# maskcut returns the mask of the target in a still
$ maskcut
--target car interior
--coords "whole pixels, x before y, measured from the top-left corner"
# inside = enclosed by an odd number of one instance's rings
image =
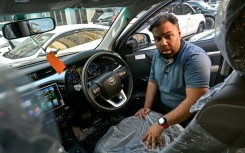
[[[37,90],[28,91],[28,96],[37,95],[35,103],[41,106],[40,98],[47,93],[53,101],[50,107],[42,111],[44,120],[41,124],[43,130],[49,130],[56,126],[59,136],[57,140],[67,153],[90,153],[94,152],[96,144],[111,127],[118,124],[124,119],[135,114],[138,109],[143,107],[146,89],[153,55],[157,50],[148,34],[141,32],[148,27],[152,17],[160,12],[171,3],[184,2],[184,0],[95,0],[1,0],[0,15],[23,14],[59,10],[67,8],[90,8],[123,7],[115,20],[111,25],[100,44],[94,49],[80,52],[73,54],[62,55],[51,59],[54,61],[40,60],[30,63],[12,65],[9,69],[14,69],[30,80]],[[245,32],[244,26],[245,3],[241,0],[234,2],[236,0],[225,0],[227,5],[221,5],[219,18],[216,17],[215,38],[203,41],[192,42],[206,51],[212,62],[210,87],[214,87],[220,83],[224,83],[222,87],[197,114],[179,137],[161,151],[165,153],[200,153],[232,153],[245,152],[245,124],[242,119],[245,114],[244,94],[245,80],[244,55],[243,51],[245,42],[242,37]],[[52,30],[55,26],[55,21],[47,16],[40,19],[25,19],[11,23],[3,29],[3,35],[9,39],[25,37],[34,35]],[[30,23],[36,24],[41,20],[50,22],[44,26],[30,27]],[[132,24],[128,24],[142,11],[147,11]],[[22,83],[20,88],[28,88],[30,84],[18,79]],[[32,108],[28,108],[34,117],[39,115]],[[12,33],[17,26],[18,33]],[[2,112],[0,108],[0,122],[2,119]],[[26,93],[20,97],[25,98]],[[26,105],[27,100],[21,105]],[[1,142],[10,137],[5,137]]]

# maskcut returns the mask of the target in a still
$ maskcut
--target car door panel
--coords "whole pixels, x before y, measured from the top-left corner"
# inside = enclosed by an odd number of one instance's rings
[[[149,49],[151,50],[140,51],[130,54],[126,55],[126,62],[130,68],[131,72],[133,76],[133,79],[139,79],[147,82],[148,81],[151,65],[152,60],[154,52],[158,50],[154,49]]]
[[[133,101],[131,106],[130,104],[130,108],[134,110],[138,110],[139,108],[143,107],[147,85],[148,82],[151,65],[154,52],[158,51],[155,49],[148,49],[150,50],[138,51],[137,51],[131,54],[129,54],[125,56],[125,60],[131,71],[133,78],[134,87],[131,100],[132,101]]]

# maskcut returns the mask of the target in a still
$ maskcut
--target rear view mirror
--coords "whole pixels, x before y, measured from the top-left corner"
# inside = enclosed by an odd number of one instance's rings
[[[55,27],[55,23],[53,19],[49,17],[45,18],[41,18],[31,19],[14,22],[8,23],[4,25],[2,29],[3,35],[8,40],[30,36],[42,33],[53,30]]]

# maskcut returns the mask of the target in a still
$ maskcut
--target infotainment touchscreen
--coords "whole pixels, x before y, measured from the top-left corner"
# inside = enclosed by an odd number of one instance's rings
[[[56,83],[49,85],[41,88],[37,90],[24,95],[21,98],[21,104],[27,111],[31,116],[36,116],[47,113],[48,112],[56,109],[64,105],[64,101],[61,95],[58,87]]]

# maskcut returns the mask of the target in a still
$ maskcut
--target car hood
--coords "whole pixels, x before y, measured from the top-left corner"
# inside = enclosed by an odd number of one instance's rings
[[[13,59],[7,58],[1,55],[4,55],[2,54],[1,53],[0,59],[1,63],[6,64],[8,64],[20,62],[33,59],[33,57],[21,58],[17,59]]]

